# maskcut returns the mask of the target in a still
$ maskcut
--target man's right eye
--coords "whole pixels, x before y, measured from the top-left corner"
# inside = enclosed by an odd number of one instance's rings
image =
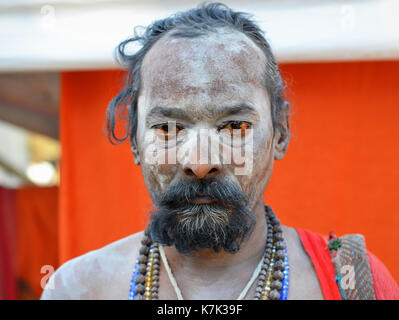
[[[158,135],[163,137],[166,140],[170,139],[170,138],[176,136],[179,131],[183,129],[183,127],[177,124],[171,123],[164,123],[153,126],[152,128],[155,129]]]

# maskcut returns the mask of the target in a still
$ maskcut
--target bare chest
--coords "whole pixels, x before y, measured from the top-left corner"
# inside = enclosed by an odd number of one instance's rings
[[[249,276],[252,270],[248,270],[247,272],[243,271],[241,275],[237,273],[228,274],[224,280],[218,279],[211,280],[207,279],[194,278],[189,279],[181,275],[176,275],[177,284],[183,295],[184,299],[191,300],[235,300],[239,295],[249,280]],[[289,279],[289,285],[288,300],[323,300],[323,296],[317,275],[310,260],[307,256],[299,259],[294,255],[291,260]],[[178,298],[165,269],[164,271],[161,266],[160,276],[159,298],[162,300],[174,300]],[[251,301],[255,295],[257,284],[256,279],[244,298]]]

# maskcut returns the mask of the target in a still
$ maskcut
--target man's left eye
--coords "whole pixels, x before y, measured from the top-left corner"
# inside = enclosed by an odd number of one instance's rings
[[[245,130],[250,129],[252,125],[250,123],[243,121],[232,121],[219,127],[219,130],[226,129],[231,130],[229,131],[237,130],[241,130],[243,134]]]

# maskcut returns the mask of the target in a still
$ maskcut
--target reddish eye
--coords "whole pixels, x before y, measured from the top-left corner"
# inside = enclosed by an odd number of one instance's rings
[[[232,121],[223,126],[221,129],[228,129],[233,135],[233,130],[241,130],[241,136],[244,136],[245,134],[245,130],[249,129],[251,128],[251,124],[247,122],[241,121]]]
[[[173,124],[174,123],[162,123],[164,124],[160,124],[153,127],[157,131],[158,135],[160,135],[166,140],[176,135],[177,135],[178,132],[183,129],[181,126]]]

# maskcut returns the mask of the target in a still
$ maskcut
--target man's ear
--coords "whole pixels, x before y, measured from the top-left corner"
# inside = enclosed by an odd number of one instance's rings
[[[133,154],[134,158],[134,162],[136,165],[140,165],[140,157],[137,146],[136,138],[134,137],[133,137],[130,142],[131,142],[131,150]]]
[[[275,131],[274,138],[274,156],[275,160],[281,160],[284,156],[287,150],[289,142],[290,134],[289,136],[290,129],[288,117],[284,117],[283,121],[280,122],[281,128],[275,128],[274,133]]]

